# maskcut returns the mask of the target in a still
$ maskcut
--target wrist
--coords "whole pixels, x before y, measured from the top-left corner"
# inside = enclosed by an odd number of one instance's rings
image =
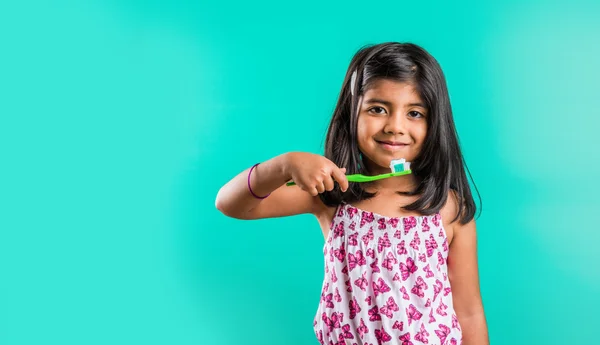
[[[276,164],[278,174],[279,174],[286,180],[284,181],[288,181],[292,178],[290,166],[291,166],[291,162],[293,162],[293,158],[295,154],[294,152],[288,152],[276,157]]]

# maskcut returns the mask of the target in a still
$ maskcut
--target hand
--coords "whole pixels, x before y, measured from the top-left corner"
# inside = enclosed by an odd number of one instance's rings
[[[303,190],[314,196],[327,191],[332,191],[334,188],[334,180],[338,183],[343,193],[348,189],[348,181],[345,175],[346,168],[340,168],[328,159],[320,155],[302,152],[292,152],[287,154],[285,169],[287,175]]]

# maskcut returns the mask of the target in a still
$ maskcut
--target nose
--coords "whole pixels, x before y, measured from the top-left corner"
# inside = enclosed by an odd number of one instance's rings
[[[399,112],[395,112],[389,116],[388,116],[386,124],[384,128],[384,132],[388,134],[404,134],[406,130],[406,123],[407,119]]]

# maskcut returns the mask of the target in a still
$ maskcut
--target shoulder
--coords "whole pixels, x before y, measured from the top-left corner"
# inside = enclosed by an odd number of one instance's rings
[[[441,216],[446,221],[443,223],[454,224],[460,221],[455,219],[459,210],[458,199],[457,195],[455,191],[449,188],[447,198],[445,203],[442,207],[440,211]]]
[[[466,224],[462,224],[460,220],[461,205],[459,203],[459,199],[455,190],[449,189],[448,192],[448,196],[445,204],[440,211],[440,214],[442,218],[444,227],[446,230],[449,242],[451,242],[453,237],[455,237],[457,233],[461,231],[461,229],[467,228],[474,227],[474,220],[472,220]]]

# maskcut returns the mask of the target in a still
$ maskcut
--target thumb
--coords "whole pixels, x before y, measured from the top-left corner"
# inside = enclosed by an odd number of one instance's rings
[[[341,168],[334,170],[333,175],[334,178],[338,183],[342,192],[345,192],[348,188],[348,181],[345,174],[346,170],[346,168]]]

